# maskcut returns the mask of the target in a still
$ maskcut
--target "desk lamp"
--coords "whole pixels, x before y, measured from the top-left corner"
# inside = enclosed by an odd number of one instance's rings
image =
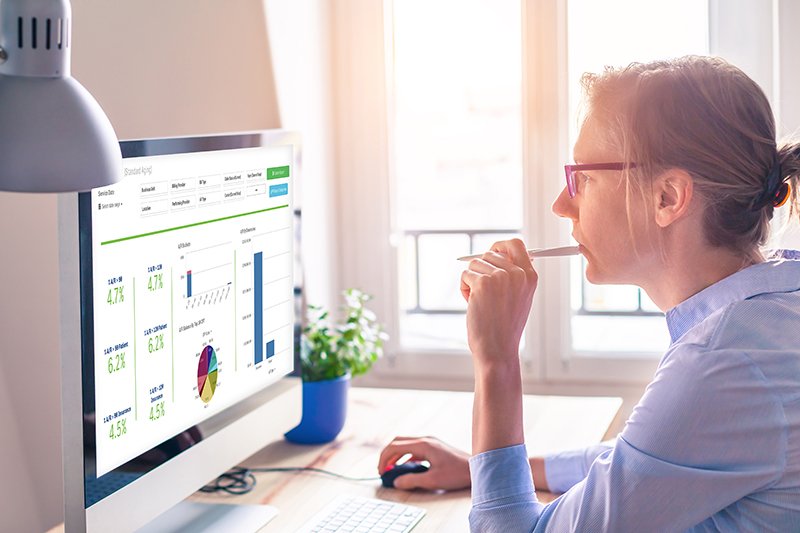
[[[112,125],[94,98],[70,73],[71,7],[69,0],[0,0],[0,191],[33,192],[55,192],[82,191],[115,183],[121,179],[121,153]]]

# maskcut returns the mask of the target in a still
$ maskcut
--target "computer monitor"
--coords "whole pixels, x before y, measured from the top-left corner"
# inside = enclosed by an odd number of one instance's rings
[[[76,195],[63,195],[59,202],[61,276],[62,380],[66,531],[130,531],[150,523],[212,479],[276,439],[300,420],[301,400],[298,378],[285,378],[294,367],[294,229],[293,196],[299,168],[298,136],[280,130],[240,134],[121,142],[124,178],[120,183]]]

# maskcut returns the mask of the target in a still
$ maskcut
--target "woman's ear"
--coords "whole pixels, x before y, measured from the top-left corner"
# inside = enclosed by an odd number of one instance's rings
[[[687,214],[693,195],[693,179],[685,170],[674,168],[664,172],[654,180],[655,208],[655,221],[658,226],[664,228],[670,225]]]

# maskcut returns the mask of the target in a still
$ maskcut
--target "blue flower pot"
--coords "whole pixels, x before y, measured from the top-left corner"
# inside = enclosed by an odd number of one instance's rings
[[[331,380],[312,382],[302,382],[302,419],[298,426],[287,432],[284,436],[288,441],[299,444],[323,444],[334,440],[343,428],[346,419],[348,390],[350,383],[350,374],[342,377]]]

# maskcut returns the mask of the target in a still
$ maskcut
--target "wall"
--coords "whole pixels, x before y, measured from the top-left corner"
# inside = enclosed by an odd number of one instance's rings
[[[108,114],[120,139],[276,128],[280,125],[262,0],[215,1],[211,0],[135,0],[73,0],[73,75],[93,93]],[[42,531],[63,520],[61,457],[58,320],[58,266],[56,196],[0,193],[0,276],[5,286],[0,314],[0,362],[0,455],[4,460],[4,481],[0,486],[0,513],[3,531]]]
[[[251,130],[280,127],[262,0],[238,0],[234,2],[221,2],[213,0],[183,0],[166,2],[155,0],[73,0],[74,30],[73,73],[95,96],[106,111],[121,139]]]
[[[58,330],[58,282],[55,196],[49,195],[28,195],[5,193],[0,195],[0,278],[5,282],[0,309],[0,354],[0,457],[4,457],[3,481],[0,485],[0,513],[3,531],[40,531],[60,517],[62,503],[61,460],[60,381]]]

